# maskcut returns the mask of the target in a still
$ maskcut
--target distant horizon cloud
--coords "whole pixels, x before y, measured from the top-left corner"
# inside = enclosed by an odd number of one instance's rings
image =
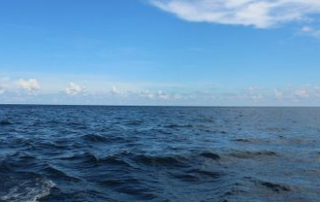
[[[37,79],[29,79],[27,80],[21,79],[17,81],[17,84],[19,88],[23,90],[29,94],[34,94],[38,93],[40,89],[40,85]]]
[[[115,95],[124,95],[125,93],[120,90],[119,90],[117,86],[112,86],[111,93]]]
[[[223,24],[251,26],[262,29],[274,27],[285,23],[298,22],[304,22],[309,23],[315,20],[318,20],[316,16],[320,14],[320,1],[314,0],[149,0],[153,5],[164,11],[171,13],[184,20],[194,22],[203,22]],[[308,33],[314,30],[309,28]]]
[[[81,86],[73,82],[70,82],[68,86],[65,88],[65,92],[67,95],[74,96],[80,94],[84,92],[84,87]]]
[[[110,87],[106,87],[105,91],[98,91],[88,88],[88,89],[76,82],[71,82],[65,88],[62,94],[59,85],[54,91],[47,89],[44,82],[42,87],[37,79],[25,79],[13,80],[8,77],[0,78],[0,103],[44,103],[61,104],[65,103],[90,104],[128,104],[132,103],[137,104],[168,105],[172,104],[177,105],[240,105],[273,105],[278,104],[291,106],[292,105],[308,103],[315,105],[320,102],[320,86],[310,84],[295,86],[270,87],[264,88],[257,86],[250,86],[246,88],[238,89],[229,89],[221,87],[212,90],[194,91],[185,92],[177,90],[173,91],[165,88],[157,90],[153,88],[153,90],[145,88],[133,90],[123,88],[119,89],[116,84]]]

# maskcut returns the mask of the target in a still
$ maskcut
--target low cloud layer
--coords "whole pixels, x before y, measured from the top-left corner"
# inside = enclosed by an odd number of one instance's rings
[[[163,10],[173,14],[184,20],[195,22],[203,22],[238,25],[251,26],[258,28],[268,28],[280,25],[284,23],[297,22],[309,22],[320,19],[315,16],[320,14],[320,0],[149,0],[153,5]]]
[[[167,87],[161,88],[157,88],[154,86],[135,88],[135,90],[126,87],[120,83],[107,87],[103,90],[97,91],[91,88],[85,88],[81,85],[72,81],[64,88],[60,85],[53,91],[48,84],[44,80],[41,86],[37,79],[22,79],[14,80],[8,78],[0,78],[0,103],[21,104],[31,103],[46,104],[68,104],[111,105],[183,105],[242,106],[267,106],[290,106],[294,105],[315,106],[319,106],[320,100],[320,85],[311,85],[289,86],[262,88],[258,86],[249,87],[241,89],[227,89],[222,87],[209,90],[204,88],[200,91],[184,90],[173,90]],[[136,84],[130,84],[131,87]]]

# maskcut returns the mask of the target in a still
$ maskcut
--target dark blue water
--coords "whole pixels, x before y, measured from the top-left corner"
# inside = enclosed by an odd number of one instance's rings
[[[118,201],[191,202],[288,202],[320,202],[320,108],[199,108],[147,107],[102,107],[34,106],[0,106],[0,201],[21,202],[41,201],[46,202],[114,202]]]

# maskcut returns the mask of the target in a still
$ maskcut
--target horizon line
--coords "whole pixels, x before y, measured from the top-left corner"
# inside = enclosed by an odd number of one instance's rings
[[[76,104],[0,104],[0,106],[51,106],[80,107],[160,107],[158,108],[165,107],[172,108],[176,107],[185,108],[320,108],[320,104],[319,106],[303,106],[305,105],[297,106],[270,106],[266,105],[256,106],[244,105],[240,106],[227,106],[211,105],[213,106],[207,105],[104,105]]]

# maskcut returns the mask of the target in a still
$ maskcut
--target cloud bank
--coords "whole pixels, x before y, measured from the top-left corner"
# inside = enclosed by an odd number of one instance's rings
[[[258,28],[268,28],[280,25],[280,24],[300,21],[309,22],[317,19],[316,16],[320,14],[320,0],[150,0],[151,4],[167,12],[174,14],[180,18],[188,21],[197,22],[206,22],[213,23],[237,25],[252,26]]]
[[[37,79],[25,79],[13,80],[8,77],[0,78],[0,104],[77,104],[100,105],[170,105],[229,106],[319,106],[320,100],[320,85],[314,85],[310,84],[294,86],[263,87],[255,86],[245,88],[234,89],[230,89],[222,87],[209,89],[203,87],[196,91],[191,90],[187,87],[177,89],[171,86],[154,86],[150,85],[133,88],[126,87],[120,83],[116,83],[110,86],[106,85],[102,89],[98,91],[91,87],[86,88],[74,82],[70,82],[68,86],[58,85],[56,89],[52,90],[46,81],[42,80],[41,86]],[[132,83],[131,87],[136,84]]]

